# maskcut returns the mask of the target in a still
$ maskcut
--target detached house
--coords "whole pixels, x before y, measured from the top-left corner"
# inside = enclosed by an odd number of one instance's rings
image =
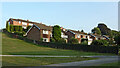
[[[33,24],[33,26],[27,31],[26,35],[28,39],[37,40],[38,41],[43,40],[43,42],[50,42],[50,38],[52,33],[52,27],[51,26],[47,26],[41,23],[37,23]]]
[[[21,26],[25,29],[28,27],[26,26],[31,26],[36,22],[32,22],[28,20],[16,19],[10,18],[8,21],[8,23],[13,25],[16,26]]]
[[[105,40],[109,40],[109,37],[108,37],[104,35],[103,36],[95,34],[88,34],[90,35],[90,39],[91,38],[94,40],[101,40],[101,39]]]
[[[73,30],[69,30],[65,33],[68,35],[68,42],[72,37],[76,39],[77,39],[80,44],[83,40],[81,39],[87,39],[88,40],[88,44],[89,46],[92,42],[92,40],[88,34],[83,32]]]
[[[61,38],[63,38],[66,42],[67,44],[68,40],[68,36],[66,32],[68,31],[64,28],[62,26],[61,29]]]

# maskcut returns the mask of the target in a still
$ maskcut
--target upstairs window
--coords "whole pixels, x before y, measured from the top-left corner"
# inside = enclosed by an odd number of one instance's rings
[[[85,37],[88,38],[88,36]]]
[[[43,34],[48,34],[48,31],[47,30],[43,30]]]
[[[83,35],[81,35],[81,38],[83,38]]]
[[[80,38],[80,35],[77,35],[77,38]]]

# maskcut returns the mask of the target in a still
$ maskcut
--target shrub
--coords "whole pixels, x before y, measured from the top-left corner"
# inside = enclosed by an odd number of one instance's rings
[[[55,42],[55,39],[53,38],[50,39],[51,42]]]
[[[59,39],[58,43],[66,43],[65,39],[61,38],[62,39]]]
[[[53,37],[57,43],[61,38],[61,30],[59,25],[55,25],[53,28],[53,33],[52,31]]]
[[[81,41],[81,45],[88,45],[88,41],[83,41],[82,43]]]
[[[32,26],[27,26],[27,32],[31,27]]]
[[[92,45],[96,45],[107,46],[109,45],[109,42],[106,40],[94,40],[92,43]]]
[[[10,26],[8,20],[6,23],[6,29],[9,33],[10,31]]]
[[[19,32],[19,26],[12,26],[14,27],[14,31],[17,32]]]
[[[10,25],[10,32],[14,32],[14,28],[13,25]]]
[[[74,44],[78,44],[78,40],[74,38],[71,38],[69,42],[69,43]]]
[[[23,30],[22,26],[19,26],[19,31],[22,32]]]
[[[117,35],[117,37],[116,35],[114,39],[116,44],[119,45],[120,45],[120,35]]]

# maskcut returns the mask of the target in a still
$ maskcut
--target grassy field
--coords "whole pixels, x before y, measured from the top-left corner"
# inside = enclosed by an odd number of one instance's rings
[[[85,52],[72,50],[58,49],[53,48],[45,47],[38,45],[40,46],[30,43],[28,43],[22,40],[11,38],[6,35],[7,34],[2,33],[2,54],[5,55],[64,55],[68,56],[66,55],[73,56],[79,56],[83,55],[81,56],[86,55],[115,55],[113,54],[101,53],[89,52]]]
[[[120,66],[118,63],[119,62],[114,62],[112,63],[108,63],[100,65],[101,66]]]
[[[43,58],[39,57],[41,58],[36,57],[30,58],[32,57],[2,57],[3,63],[2,61],[3,66],[34,66],[47,65],[51,64],[64,63],[68,62],[81,61],[86,60],[97,59],[95,58],[87,58],[73,57],[68,57],[70,58],[66,57],[68,58],[63,57],[57,58],[53,58],[51,57],[47,58],[41,57]]]

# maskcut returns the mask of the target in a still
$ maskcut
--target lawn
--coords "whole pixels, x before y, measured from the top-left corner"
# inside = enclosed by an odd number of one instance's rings
[[[47,65],[53,64],[64,63],[68,62],[81,61],[86,60],[97,59],[95,58],[88,58],[74,57],[68,57],[70,58],[66,57],[68,58],[62,57],[57,58],[59,57],[56,58],[48,57],[49,58],[39,57],[41,58],[37,57],[2,57],[2,65],[5,66],[34,66]]]
[[[118,62],[111,62],[113,63],[108,63],[100,65],[101,66],[119,66]]]
[[[6,34],[2,33],[2,54],[5,55],[64,55],[68,56],[66,55],[73,56],[79,56],[83,55],[81,56],[86,55],[90,55],[88,56],[93,55],[113,55],[115,54],[101,53],[89,52],[85,52],[72,50],[58,49],[53,48],[45,47],[38,45],[40,46],[30,43],[26,42],[22,40],[17,39],[8,37]]]

